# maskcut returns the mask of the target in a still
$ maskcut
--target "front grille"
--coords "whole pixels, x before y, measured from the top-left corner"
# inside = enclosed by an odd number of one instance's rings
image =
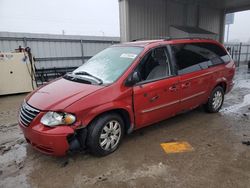
[[[29,126],[29,125],[33,119],[37,116],[40,111],[32,107],[26,103],[24,102],[21,107],[19,115],[19,120],[23,125],[28,126]]]

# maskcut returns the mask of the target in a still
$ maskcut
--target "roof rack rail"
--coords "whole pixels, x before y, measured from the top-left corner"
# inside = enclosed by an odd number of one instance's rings
[[[168,37],[170,38],[165,40],[185,40],[183,39],[192,40],[198,39],[203,40],[201,39],[205,40],[203,39],[207,40],[210,39],[211,41],[211,38],[199,37]]]
[[[134,39],[130,41],[132,42],[146,40],[158,40],[156,39],[162,40],[166,40],[170,39],[170,37],[156,36],[148,38],[145,37],[143,38]]]
[[[206,40],[211,40],[211,38],[199,37],[168,37],[170,36],[166,37],[158,36],[160,37],[155,37],[145,38],[147,37],[143,38],[133,39],[131,42],[146,40],[158,40],[156,39],[168,41],[171,40],[185,40],[183,39],[189,40],[193,40],[198,39],[203,40],[201,39]]]

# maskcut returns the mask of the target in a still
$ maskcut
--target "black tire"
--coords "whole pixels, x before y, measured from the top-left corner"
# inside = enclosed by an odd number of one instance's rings
[[[220,86],[218,86],[214,88],[213,91],[212,91],[207,103],[205,105],[205,110],[210,113],[217,113],[221,108],[223,104],[224,100],[224,89]],[[216,100],[218,100],[217,104],[215,101]],[[222,96],[220,97],[219,96],[219,94]],[[218,99],[215,97],[218,96]],[[219,97],[220,99],[220,101],[219,101]]]
[[[124,135],[124,122],[122,118],[118,114],[114,113],[108,113],[98,117],[89,125],[87,139],[87,146],[91,154],[92,154],[96,156],[104,156],[109,154],[115,151],[119,146],[121,142]],[[120,134],[114,135],[115,132],[116,134],[118,129],[108,133],[105,129],[110,128],[109,130],[112,130],[111,129],[112,124],[114,128],[116,124],[118,126],[120,127]],[[101,135],[105,135],[105,133],[108,134],[106,143],[107,142],[109,142],[110,146],[105,151],[105,147],[109,144],[108,143],[104,146],[100,146],[106,141],[104,141],[106,138],[101,138]],[[119,135],[119,137],[117,140],[117,144],[114,138]],[[116,143],[116,144],[112,146],[112,141]]]

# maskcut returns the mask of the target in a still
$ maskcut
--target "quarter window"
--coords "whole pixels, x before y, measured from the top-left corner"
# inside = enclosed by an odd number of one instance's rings
[[[226,56],[228,56],[225,50],[218,46],[214,44],[206,43],[192,43],[190,44],[181,44],[171,45],[173,55],[175,58],[177,66],[178,72],[178,74],[184,74],[204,69],[208,68],[210,66],[225,63]]]

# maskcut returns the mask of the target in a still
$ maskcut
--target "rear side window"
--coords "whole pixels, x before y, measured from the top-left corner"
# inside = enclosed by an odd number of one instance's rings
[[[206,43],[193,43],[189,44],[179,44],[171,45],[173,55],[175,58],[177,66],[178,72],[178,74],[184,74],[204,69],[208,68],[209,66],[216,65],[224,63],[231,60],[230,59],[230,58],[224,49],[214,44]]]

